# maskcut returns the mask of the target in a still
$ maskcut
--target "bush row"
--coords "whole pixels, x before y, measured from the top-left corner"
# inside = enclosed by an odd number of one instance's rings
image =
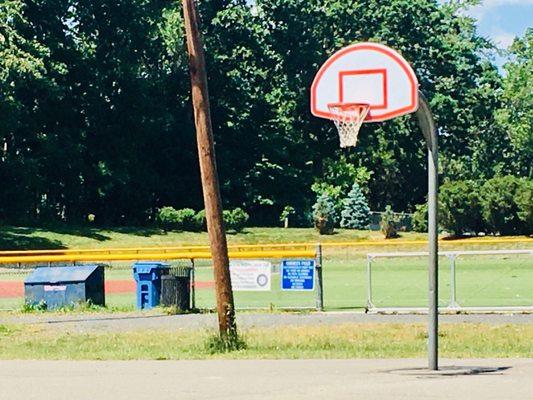
[[[198,211],[188,208],[177,210],[172,207],[162,207],[158,213],[158,222],[162,229],[166,231],[190,231],[194,232],[207,230],[206,215],[205,210]],[[249,216],[245,211],[240,208],[235,208],[234,210],[223,210],[223,217],[226,229],[240,232],[246,226]]]
[[[467,233],[477,234],[482,232],[505,235],[522,234],[533,234],[533,179],[504,176],[490,179],[486,181],[448,181],[441,185],[439,197],[439,224],[442,229],[454,235],[461,235]],[[427,208],[424,204],[416,207],[413,219],[413,226],[416,231],[427,231]]]

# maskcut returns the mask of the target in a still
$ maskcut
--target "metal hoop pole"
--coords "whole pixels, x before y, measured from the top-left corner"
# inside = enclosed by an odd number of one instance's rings
[[[428,238],[429,245],[428,292],[428,362],[430,370],[438,370],[438,214],[438,136],[431,110],[427,101],[423,93],[419,91],[419,100],[420,104],[417,114],[419,125],[426,140],[428,152]]]

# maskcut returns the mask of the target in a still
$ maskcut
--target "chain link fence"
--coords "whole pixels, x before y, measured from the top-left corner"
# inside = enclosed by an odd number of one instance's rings
[[[456,251],[446,254],[441,254],[439,271],[440,275],[440,307],[450,307],[455,303],[461,308],[476,307],[533,307],[533,260],[529,249],[527,254],[460,254]],[[324,246],[322,271],[324,308],[328,310],[365,310],[368,306],[368,254],[377,247],[348,245],[344,246]],[[422,254],[405,257],[376,257],[372,259],[371,272],[371,303],[374,308],[422,308],[427,306],[427,256]],[[262,257],[258,255],[255,259],[270,262],[272,266],[271,279],[271,290],[262,292],[235,291],[236,308],[273,310],[290,309],[317,309],[317,290],[305,292],[281,290],[280,275],[280,257]],[[136,291],[132,271],[132,261],[104,261],[106,268],[106,302],[109,309],[132,312],[135,308]],[[38,265],[73,265],[64,261],[64,263],[0,264],[0,309],[18,310],[22,308],[24,301],[23,279]],[[194,259],[194,307],[205,310],[214,309],[216,305],[212,264],[209,259]],[[492,249],[527,250],[527,244],[498,243],[471,245],[468,250],[486,251]],[[386,246],[387,254],[404,251],[407,245],[398,243]],[[191,259],[169,261],[172,266],[193,266]],[[422,252],[427,249],[424,243],[408,246],[409,250]],[[455,275],[452,275],[451,254],[455,254]],[[455,282],[455,300],[452,299],[452,290]],[[448,246],[444,241],[441,246],[445,251]]]
[[[439,253],[439,306],[452,310],[466,310],[472,308],[492,310],[507,309],[533,308],[533,250],[482,250],[480,251],[456,251]],[[371,310],[388,309],[423,308],[427,307],[428,290],[427,279],[427,269],[428,257],[426,253],[410,252],[412,253],[371,253],[367,255],[366,280],[367,308]]]
[[[235,305],[237,309],[259,309],[272,310],[295,309],[311,309],[322,308],[317,302],[317,296],[319,285],[317,280],[314,290],[304,291],[292,291],[282,290],[280,278],[280,264],[283,258],[262,258],[259,251],[256,261],[265,261],[271,264],[271,271],[269,275],[269,290],[257,291],[253,290],[247,291],[234,290]],[[108,309],[119,311],[134,311],[136,302],[136,284],[133,277],[132,268],[133,262],[108,261],[104,262],[76,263],[74,265],[91,264],[105,264],[105,281],[106,305]],[[187,268],[191,268],[191,304],[193,308],[204,310],[212,310],[216,308],[216,302],[214,276],[211,260],[206,259],[168,260],[172,270]],[[22,310],[24,305],[24,280],[36,267],[67,266],[74,263],[63,263],[29,264],[5,264],[0,267],[0,310]],[[309,259],[309,256],[302,256],[301,259]]]

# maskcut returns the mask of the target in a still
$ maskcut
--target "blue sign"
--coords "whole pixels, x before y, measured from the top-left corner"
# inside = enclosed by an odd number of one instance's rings
[[[283,260],[281,263],[281,290],[310,291],[314,290],[315,264],[315,260]]]

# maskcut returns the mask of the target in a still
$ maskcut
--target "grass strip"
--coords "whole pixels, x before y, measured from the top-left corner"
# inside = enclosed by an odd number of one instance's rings
[[[38,325],[0,325],[0,359],[92,360],[168,360],[191,359],[237,359],[376,358],[426,357],[426,327],[422,324],[343,324],[334,326],[252,328],[242,332],[247,348],[229,353],[213,353],[208,344],[214,332],[202,330],[150,331],[136,331],[116,333],[92,333],[60,332]],[[533,325],[442,324],[440,335],[440,356],[453,358],[496,358],[533,357]]]

